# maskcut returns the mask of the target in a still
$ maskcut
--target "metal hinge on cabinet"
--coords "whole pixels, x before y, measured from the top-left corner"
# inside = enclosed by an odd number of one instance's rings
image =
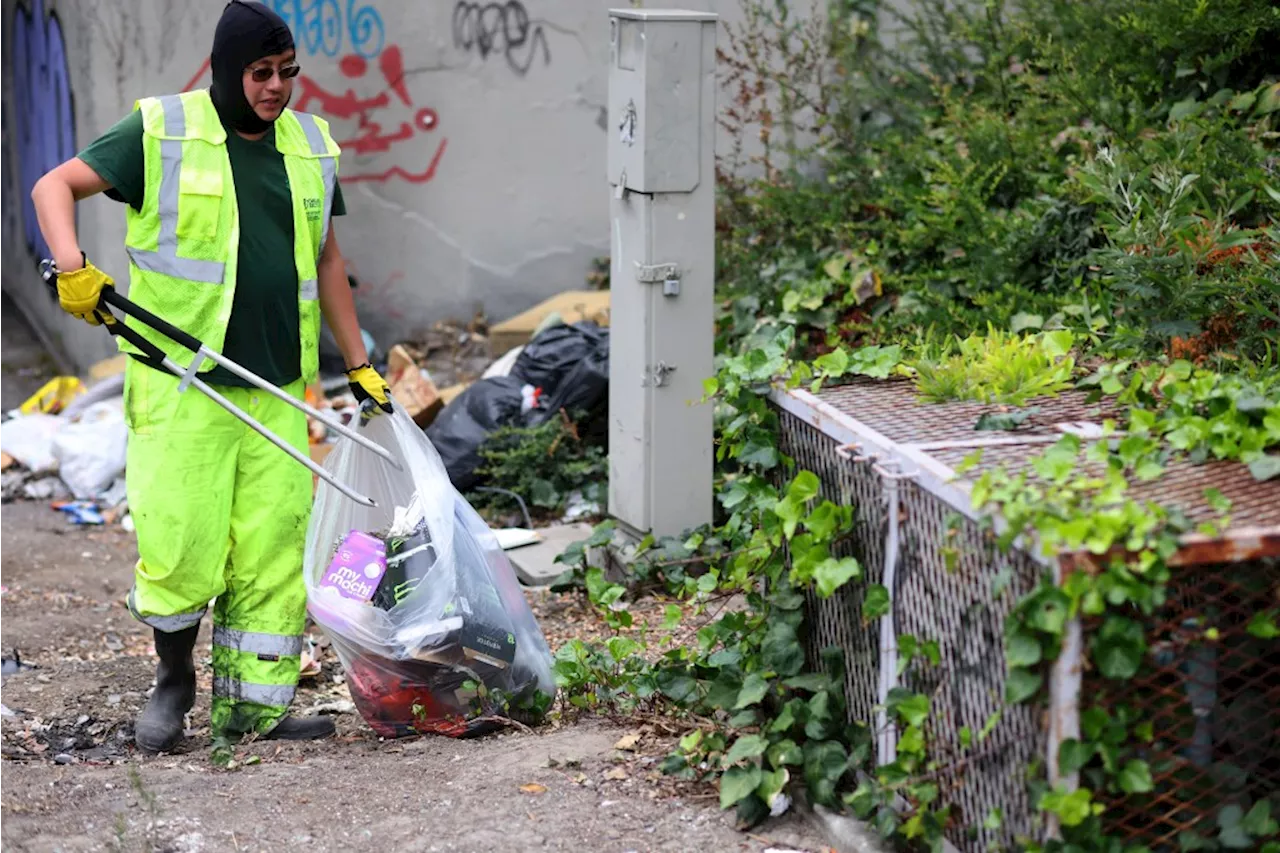
[[[677,264],[673,263],[650,265],[643,265],[636,261],[636,275],[638,283],[653,284],[661,283],[663,287],[663,295],[669,297],[678,296],[680,292],[680,282],[681,272]]]

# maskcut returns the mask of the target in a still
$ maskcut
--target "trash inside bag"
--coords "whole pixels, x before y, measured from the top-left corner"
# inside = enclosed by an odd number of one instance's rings
[[[355,428],[393,453],[403,466],[403,472],[353,442],[343,442],[325,459],[324,467],[379,504],[367,508],[324,486],[318,492],[308,532],[304,569],[310,614],[331,639],[345,670],[353,701],[366,722],[384,738],[429,731],[462,738],[502,727],[504,717],[532,725],[540,720],[556,694],[551,653],[497,537],[450,483],[439,453],[403,409],[398,406],[392,415],[376,414]]]

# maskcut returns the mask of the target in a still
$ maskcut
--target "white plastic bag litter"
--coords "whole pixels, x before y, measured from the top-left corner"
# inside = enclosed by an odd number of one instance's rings
[[[304,569],[310,614],[331,639],[343,665],[354,702],[365,720],[380,734],[391,738],[417,731],[466,736],[495,728],[494,715],[536,722],[556,694],[550,651],[497,537],[452,485],[436,449],[402,407],[390,415],[379,413],[353,427],[400,459],[403,472],[352,441],[342,441],[323,463],[334,475],[378,503],[376,508],[363,507],[321,483],[308,530]]]
[[[59,474],[76,499],[85,500],[96,498],[100,493],[109,488],[125,469],[128,432],[123,413],[122,400],[116,399],[92,404],[76,418],[62,427],[52,439],[52,453],[58,463]]]
[[[51,473],[57,470],[58,462],[53,452],[53,439],[68,422],[55,415],[35,413],[16,417],[0,425],[0,450],[8,454],[34,474]]]

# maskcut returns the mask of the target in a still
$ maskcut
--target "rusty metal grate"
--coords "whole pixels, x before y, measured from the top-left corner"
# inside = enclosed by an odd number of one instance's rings
[[[968,482],[955,477],[954,468],[980,444],[984,444],[982,461],[968,478],[998,464],[1017,472],[1063,433],[1058,424],[1096,423],[1117,414],[1073,392],[1035,402],[1041,413],[1012,433],[976,432],[977,418],[992,407],[971,403],[934,405],[919,402],[909,382],[859,380],[812,395],[803,391],[775,392],[783,451],[819,476],[825,498],[855,504],[857,523],[844,552],[859,558],[870,582],[883,582],[889,518],[885,494],[897,494],[899,555],[891,591],[893,631],[939,642],[940,666],[907,669],[902,685],[932,695],[929,740],[943,801],[955,816],[948,839],[965,852],[1015,848],[1044,833],[1028,795],[1029,774],[1054,773],[1058,747],[1088,700],[1105,695],[1107,703],[1133,702],[1150,711],[1155,738],[1147,750],[1156,757],[1159,746],[1176,758],[1196,729],[1177,722],[1177,694],[1185,711],[1187,677],[1170,674],[1190,666],[1177,629],[1191,609],[1211,615],[1219,632],[1213,721],[1233,720],[1229,702],[1264,701],[1273,740],[1280,743],[1280,678],[1277,648],[1248,654],[1232,645],[1244,619],[1260,608],[1267,594],[1276,605],[1275,563],[1258,562],[1257,543],[1269,554],[1280,541],[1280,483],[1257,483],[1240,464],[1172,462],[1161,479],[1132,486],[1134,497],[1180,508],[1197,522],[1212,516],[1204,490],[1215,488],[1231,501],[1232,532],[1253,535],[1249,547],[1232,550],[1201,542],[1187,549],[1188,561],[1250,559],[1223,566],[1183,565],[1164,612],[1152,622],[1151,649],[1173,649],[1173,658],[1152,658],[1141,681],[1105,686],[1088,671],[1082,685],[1070,666],[1055,670],[1050,681],[1055,703],[1048,714],[1028,707],[1004,708],[1003,623],[1010,608],[1046,572],[1058,573],[1058,561],[1017,550],[1001,554],[969,505]],[[862,588],[809,602],[811,660],[830,643],[844,648],[849,663],[847,681],[851,719],[872,724],[879,699],[881,640],[877,626],[862,619]],[[1154,794],[1114,799],[1107,814],[1114,826],[1155,850],[1168,849],[1168,828],[1215,821],[1217,810],[1233,796],[1220,781],[1193,795],[1205,778],[1183,784],[1185,759],[1176,774],[1161,765]],[[1245,592],[1241,578],[1254,576],[1264,564],[1272,574],[1266,593]],[[1251,777],[1252,791],[1277,792],[1277,769]],[[1215,741],[1214,766],[1221,771],[1226,741]],[[993,809],[1000,814],[999,828],[986,828]],[[962,749],[964,729],[977,746]],[[1272,745],[1265,760],[1280,768]],[[981,744],[976,735],[994,722]],[[901,481],[894,490],[884,488],[889,479]]]
[[[1154,850],[1182,850],[1183,833],[1195,833],[1207,839],[1219,836],[1218,812],[1233,804],[1246,812],[1259,800],[1280,794],[1280,639],[1253,636],[1247,629],[1254,614],[1276,606],[1280,598],[1280,562],[1261,560],[1239,563],[1175,568],[1166,604],[1146,623],[1147,654],[1134,680],[1111,682],[1095,671],[1085,674],[1084,695],[1093,699],[1081,715],[1098,723],[1129,711],[1151,723],[1151,740],[1137,745],[1136,754],[1150,765],[1154,786],[1151,793],[1110,796],[1105,817],[1110,832],[1142,843]],[[1086,622],[1086,634],[1098,626]]]

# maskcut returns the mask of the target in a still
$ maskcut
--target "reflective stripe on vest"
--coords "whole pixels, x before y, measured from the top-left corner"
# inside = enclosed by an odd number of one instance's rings
[[[336,175],[336,164],[334,158],[327,156],[328,150],[325,140],[315,119],[310,113],[295,113],[296,117],[306,137],[312,153],[321,157],[322,176],[324,188],[322,215],[320,226],[320,239],[317,254],[317,264],[322,255],[327,240]],[[319,299],[318,280],[311,279],[300,282],[300,299],[308,301]]]
[[[177,230],[179,215],[179,194],[184,142],[181,138],[160,139],[162,172],[158,196],[159,235],[156,252],[125,246],[136,267],[146,271],[208,284],[223,284],[225,276],[225,263],[182,258],[177,255]],[[186,123],[184,107],[180,95],[167,95],[159,98],[164,118],[165,132],[169,137],[182,137],[186,135]]]

